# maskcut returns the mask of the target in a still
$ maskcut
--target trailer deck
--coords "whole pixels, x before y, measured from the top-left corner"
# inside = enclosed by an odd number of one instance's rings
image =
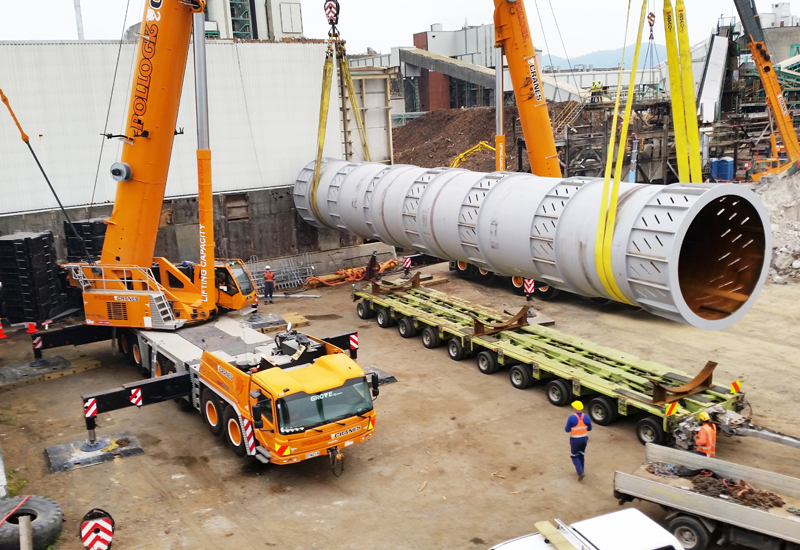
[[[430,327],[439,338],[432,337],[432,333],[423,334],[423,344],[429,348],[447,342],[451,359],[462,359],[468,352],[477,355],[479,371],[489,375],[503,366],[511,367],[511,382],[521,390],[540,380],[560,380],[568,384],[564,389],[567,394],[554,401],[548,388],[548,397],[553,404],[564,405],[570,396],[606,396],[614,407],[608,423],[620,415],[644,412],[663,419],[663,430],[673,433],[680,419],[714,405],[721,405],[728,410],[739,410],[744,404],[744,393],[733,394],[725,387],[713,384],[710,375],[692,392],[681,393],[682,388],[694,380],[687,372],[646,360],[543,326],[527,325],[520,319],[511,319],[496,311],[438,291],[413,285],[409,282],[403,285],[374,285],[367,287],[356,285],[353,292],[354,301],[361,300],[358,311],[360,317],[378,315],[378,326],[387,327],[401,322],[400,335],[407,337]],[[659,386],[666,390],[667,398],[662,400],[654,390]],[[667,405],[676,402],[678,407],[671,415],[667,415]],[[461,354],[452,348],[464,349]]]

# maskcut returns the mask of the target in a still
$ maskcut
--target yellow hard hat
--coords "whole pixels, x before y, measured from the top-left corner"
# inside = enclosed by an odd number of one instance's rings
[[[698,417],[701,421],[705,422],[710,420],[710,416],[709,415],[706,411],[703,411],[699,413]]]
[[[571,404],[574,409],[578,411],[582,411],[584,408],[583,404],[581,401],[577,401],[577,400]]]

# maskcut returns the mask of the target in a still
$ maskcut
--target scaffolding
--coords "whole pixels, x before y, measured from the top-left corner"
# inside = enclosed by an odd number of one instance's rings
[[[250,0],[230,0],[231,13],[232,31],[233,37],[237,39],[250,40],[254,39],[253,28],[250,5]]]

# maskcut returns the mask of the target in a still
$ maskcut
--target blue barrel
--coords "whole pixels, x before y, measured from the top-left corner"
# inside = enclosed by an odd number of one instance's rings
[[[724,181],[729,181],[734,179],[735,172],[734,167],[734,162],[733,158],[729,157],[723,157],[719,160],[718,175],[719,175],[718,179]]]
[[[718,180],[719,178],[719,159],[717,158],[712,158],[710,159],[711,169],[711,176],[713,180]]]

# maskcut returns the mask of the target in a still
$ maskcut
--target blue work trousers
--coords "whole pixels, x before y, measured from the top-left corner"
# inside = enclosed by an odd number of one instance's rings
[[[585,452],[588,442],[588,436],[584,437],[570,437],[571,459],[575,467],[578,474],[584,474]]]

